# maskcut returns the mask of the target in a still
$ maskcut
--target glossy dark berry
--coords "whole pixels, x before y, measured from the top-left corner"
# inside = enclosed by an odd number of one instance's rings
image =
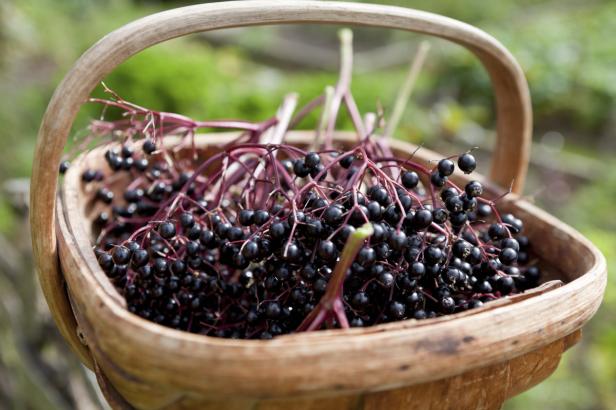
[[[306,216],[304,212],[300,211],[297,211],[290,214],[288,220],[289,225],[293,225],[297,223],[305,223],[306,221]]]
[[[468,305],[469,309],[472,309],[477,308],[483,306],[483,302],[479,301],[481,300],[472,300]]]
[[[516,237],[516,241],[517,241],[521,250],[525,250],[529,247],[530,243],[529,238],[526,236],[520,236],[520,235]]]
[[[174,274],[178,276],[182,275],[186,273],[187,267],[184,261],[180,259],[177,259],[171,263],[170,268],[171,272]]]
[[[461,276],[460,272],[457,268],[453,268],[449,267],[441,276],[446,283],[453,284],[460,280]]]
[[[270,302],[266,305],[265,309],[265,313],[268,318],[270,318],[274,319],[280,316],[282,310],[280,304],[277,302]]]
[[[522,231],[523,229],[523,223],[522,221],[511,214],[504,214],[502,217],[503,223],[505,223],[508,227],[508,228],[512,233],[516,234]]]
[[[134,166],[138,171],[142,172],[146,171],[149,165],[149,161],[145,158],[141,158],[136,160],[135,161]]]
[[[260,255],[260,251],[259,246],[256,242],[252,241],[247,241],[243,246],[242,250],[242,254],[247,260],[251,261],[257,259]]]
[[[106,253],[102,253],[98,258],[98,262],[101,267],[105,272],[109,272],[114,268],[115,264],[112,255]]]
[[[346,169],[347,169],[351,166],[355,159],[355,156],[353,155],[347,155],[339,161],[340,166]]]
[[[401,303],[396,301],[392,301],[389,306],[388,312],[391,316],[393,318],[397,320],[404,318],[406,310],[406,309],[405,305]]]
[[[406,171],[402,173],[401,180],[403,186],[408,189],[414,189],[418,184],[420,180],[418,175],[416,172],[412,171]]]
[[[442,253],[441,249],[435,246],[428,246],[424,252],[424,257],[426,261],[430,264],[434,264],[439,262],[442,257]]]
[[[432,185],[439,188],[444,186],[445,185],[447,181],[447,177],[440,174],[436,171],[434,171],[431,175],[430,182],[431,180]]]
[[[307,264],[301,269],[300,273],[302,278],[307,281],[311,281],[315,278],[317,273],[315,267],[311,264]]]
[[[465,259],[470,255],[473,248],[471,244],[464,240],[458,240],[453,244],[452,248],[453,254],[458,257],[462,259]]]
[[[249,226],[253,224],[255,212],[252,210],[248,209],[244,209],[239,212],[239,216],[238,218],[241,225],[245,226]]]
[[[70,162],[66,160],[64,161],[62,161],[59,166],[59,173],[61,174],[65,174],[69,168],[70,166]]]
[[[477,215],[482,218],[486,218],[490,216],[492,214],[492,210],[489,204],[480,203],[477,207]]]
[[[176,229],[174,224],[170,222],[162,222],[158,227],[158,232],[162,238],[166,239],[170,239],[176,235]]]
[[[428,317],[426,313],[423,309],[418,309],[420,310],[416,310],[413,315],[414,319],[418,320],[422,320],[427,318]]]
[[[496,223],[490,225],[488,230],[488,234],[489,236],[492,240],[496,240],[504,238],[507,234],[507,229],[504,225]]]
[[[106,188],[102,188],[97,191],[96,195],[97,199],[99,199],[105,203],[107,204],[111,204],[114,198],[114,193]]]
[[[88,169],[83,172],[81,177],[83,182],[87,182],[86,183],[94,181],[96,177],[96,171],[92,169]]]
[[[440,196],[443,202],[445,202],[449,197],[454,196],[458,196],[459,194],[458,190],[456,188],[452,187],[448,187],[446,188],[445,188],[441,191]]]
[[[389,243],[394,250],[400,251],[404,250],[408,245],[408,241],[407,236],[403,231],[397,231],[392,233],[389,239]]]
[[[308,220],[305,225],[307,234],[312,238],[316,238],[320,237],[323,232],[323,225],[321,221],[319,220]]]
[[[492,291],[492,287],[489,282],[484,280],[484,281],[477,282],[476,287],[475,285],[475,290],[480,293],[491,293]]]
[[[286,171],[286,172],[290,174],[293,173],[293,161],[289,159],[286,159],[281,161],[281,164]]]
[[[368,265],[372,263],[376,260],[376,254],[375,249],[371,248],[363,247],[359,252],[356,259],[359,264],[364,266]]]
[[[447,211],[445,209],[441,208],[437,208],[433,210],[432,211],[432,218],[435,223],[439,224],[443,224],[447,221],[448,215]]]
[[[190,240],[186,245],[186,251],[187,255],[192,256],[196,256],[200,249],[200,246],[198,242],[194,240]]]
[[[451,213],[449,216],[449,219],[451,223],[454,227],[458,227],[463,225],[467,222],[468,218],[466,213],[464,212],[459,212],[455,213]]]
[[[388,193],[386,189],[382,187],[378,186],[373,186],[375,187],[372,187],[369,193],[369,198],[377,202],[384,206],[388,205],[391,201]]]
[[[503,248],[499,254],[499,258],[502,263],[506,265],[509,265],[513,263],[517,260],[518,255],[516,251],[514,249],[510,248]]]
[[[476,210],[478,202],[477,202],[476,198],[467,196],[468,195],[464,195],[461,197],[463,204],[463,210],[466,211],[471,211],[471,212]]]
[[[270,227],[270,235],[271,235],[273,239],[280,239],[284,237],[286,230],[284,224],[279,222],[275,222],[277,223],[273,223]]]
[[[270,215],[268,211],[262,210],[257,210],[254,212],[253,219],[253,223],[258,226],[262,226],[264,224],[270,219]]]
[[[425,273],[425,267],[423,263],[419,262],[414,262],[409,268],[409,274],[414,278],[418,278],[422,277]]]
[[[185,228],[189,228],[193,226],[195,222],[194,219],[193,215],[190,213],[185,212],[180,215],[180,224]]]
[[[199,242],[210,249],[216,246],[217,241],[213,232],[209,230],[202,230],[199,237]]]
[[[337,250],[333,242],[328,240],[324,240],[319,242],[318,253],[319,257],[327,261],[332,261],[336,259]]]
[[[500,247],[503,248],[511,248],[517,252],[519,252],[520,248],[520,244],[519,244],[518,240],[517,240],[513,238],[506,238],[501,241]]]
[[[462,200],[459,196],[449,196],[445,202],[448,211],[452,213],[455,213],[460,212],[463,210],[464,204]]]
[[[455,167],[453,161],[452,161],[448,159],[443,159],[438,162],[437,169],[439,174],[443,176],[450,176],[454,171]]]
[[[391,288],[394,284],[395,283],[395,279],[393,275],[389,272],[383,272],[378,276],[377,280],[379,284],[385,288]]]
[[[406,304],[410,306],[415,307],[422,303],[424,299],[422,293],[415,291],[414,291],[407,296],[406,300]]]
[[[369,304],[370,300],[366,292],[361,291],[354,294],[352,300],[351,304],[352,303],[354,307],[359,308],[365,307]]]
[[[303,159],[298,159],[294,161],[294,163],[293,168],[294,172],[298,177],[302,178],[308,176],[310,172],[310,168],[307,167]]]
[[[515,285],[514,279],[509,276],[503,276],[498,279],[496,284],[497,286],[497,290],[503,295],[507,295],[511,293],[514,289]]]
[[[366,207],[368,211],[368,216],[371,221],[379,221],[382,219],[383,213],[383,207],[376,201],[370,201],[366,206]]]
[[[445,312],[450,313],[454,311],[455,309],[455,301],[450,297],[444,297],[441,301],[441,307]]]
[[[316,280],[315,281],[313,287],[314,291],[320,294],[325,292],[327,288],[327,281],[324,279],[320,278]]]
[[[466,174],[468,174],[474,171],[477,165],[475,157],[471,154],[469,153],[465,153],[458,158],[458,167]]]
[[[481,261],[481,257],[482,253],[481,254],[481,249],[476,246],[474,246],[470,253],[468,255],[467,260],[473,265],[478,263]]]
[[[285,259],[291,262],[298,262],[301,256],[301,250],[298,246],[298,245],[294,243],[290,243],[287,247],[284,255]]]
[[[383,215],[383,217],[389,224],[393,225],[397,225],[401,219],[402,215],[400,210],[396,204],[390,204],[386,209]]]
[[[149,139],[146,139],[143,144],[142,148],[145,153],[149,155],[153,153],[157,149],[156,145],[154,141]]]
[[[525,278],[531,282],[531,283],[535,284],[539,281],[541,274],[540,270],[537,266],[532,266],[528,268],[524,274]]]
[[[332,205],[324,210],[323,216],[324,220],[329,224],[333,226],[336,226],[342,222],[344,214],[343,210],[340,206],[336,205]]]
[[[468,197],[477,197],[482,195],[483,191],[483,187],[480,182],[476,181],[470,181],[465,187],[465,192]]]
[[[309,168],[309,169],[313,169],[315,167],[320,164],[321,160],[319,155],[314,152],[310,152],[305,156],[304,160],[305,166]]]
[[[123,246],[118,246],[114,248],[112,256],[113,256],[113,262],[119,265],[123,265],[127,264],[130,260],[131,256],[131,253],[128,248],[127,248]]]
[[[132,257],[132,265],[136,268],[142,267],[142,266],[146,265],[149,260],[149,255],[147,251],[147,250],[142,249],[138,249],[133,252]]]

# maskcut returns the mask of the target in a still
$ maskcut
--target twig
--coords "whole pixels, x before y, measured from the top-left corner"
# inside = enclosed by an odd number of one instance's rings
[[[387,124],[383,137],[388,138],[392,136],[396,129],[407,105],[420,71],[430,48],[430,44],[426,41],[423,41],[419,46],[414,58],[410,64],[408,73],[402,86],[396,98],[393,110],[389,121]]]
[[[319,124],[317,129],[315,141],[312,145],[312,150],[314,151],[318,150],[322,142],[323,134],[326,133],[329,115],[331,109],[332,101],[334,94],[334,88],[331,86],[326,86],[324,94],[325,100]]]
[[[328,122],[327,131],[325,137],[325,149],[332,149],[332,142],[333,134],[342,99],[350,86],[352,74],[353,54],[353,35],[351,29],[343,29],[339,31],[340,47],[340,57],[341,61],[339,79],[332,100],[328,117]]]

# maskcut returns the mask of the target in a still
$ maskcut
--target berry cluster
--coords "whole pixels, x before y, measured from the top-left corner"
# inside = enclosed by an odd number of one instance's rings
[[[105,156],[110,172],[131,174],[131,182],[117,199],[105,185],[102,171],[86,170],[81,177],[85,184],[94,185],[95,199],[109,206],[94,221],[101,233],[96,251],[100,265],[126,299],[130,311],[142,317],[170,327],[208,335],[238,338],[268,338],[284,333],[333,326],[366,326],[409,318],[422,319],[474,308],[499,297],[537,285],[539,269],[528,265],[529,240],[520,234],[524,224],[511,214],[500,215],[491,201],[482,198],[483,184],[473,180],[461,188],[447,180],[456,167],[452,159],[442,159],[432,171],[409,160],[373,157],[367,144],[360,144],[348,151],[307,152],[287,145],[270,146],[236,143],[197,165],[172,162],[152,140],[146,140],[138,150],[125,143],[120,150],[109,149]],[[371,231],[349,260],[344,260],[344,249],[352,235],[368,223]],[[467,174],[477,166],[473,155],[467,152],[458,158],[458,167]],[[346,263],[338,289],[328,291],[335,282],[336,266]],[[422,184],[420,174],[432,181],[426,187]],[[245,155],[249,147],[258,151]],[[397,167],[383,166],[397,161]],[[243,152],[243,160],[233,161]]]
[[[91,122],[90,137],[109,136],[118,142],[107,146],[105,170],[85,170],[81,179],[99,211],[93,230],[99,234],[94,248],[101,268],[125,298],[129,311],[159,324],[199,334],[231,338],[271,338],[281,334],[335,327],[366,326],[407,319],[425,319],[476,308],[494,299],[537,286],[541,271],[532,264],[529,239],[522,235],[523,221],[510,214],[500,215],[495,203],[499,198],[485,198],[482,183],[473,180],[460,187],[451,178],[457,166],[465,175],[474,172],[477,163],[471,152],[441,160],[429,168],[409,158],[396,157],[389,147],[384,121],[375,114],[361,116],[349,88],[351,73],[350,32],[343,32],[340,82],[336,87],[310,102],[293,116],[298,96],[287,95],[276,116],[259,123],[232,120],[198,121],[177,114],[152,111],[125,101],[109,89],[112,100],[92,99],[122,113],[122,120]],[[286,132],[320,105],[323,110],[313,146],[308,150],[285,143]],[[227,144],[200,150],[195,148],[196,129],[239,129],[236,139]],[[350,147],[335,144],[333,135],[340,106],[345,106],[357,133],[357,143]],[[59,172],[66,173],[69,163],[62,162]]]

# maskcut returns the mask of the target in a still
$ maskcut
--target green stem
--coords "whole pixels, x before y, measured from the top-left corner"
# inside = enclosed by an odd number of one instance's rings
[[[348,328],[348,320],[345,315],[342,301],[343,287],[348,271],[364,243],[373,233],[373,228],[371,223],[366,223],[350,235],[343,249],[340,259],[336,265],[333,273],[326,290],[319,303],[307,316],[297,329],[297,331],[309,331],[318,329],[324,322],[333,316],[337,318],[339,324],[344,328]]]

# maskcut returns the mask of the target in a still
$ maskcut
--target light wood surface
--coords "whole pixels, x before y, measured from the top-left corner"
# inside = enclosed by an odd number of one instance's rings
[[[57,88],[49,104],[40,128],[33,165],[31,188],[31,224],[35,260],[41,286],[60,331],[78,353],[84,354],[74,333],[74,324],[69,318],[70,308],[63,293],[63,281],[58,269],[54,214],[57,183],[57,171],[61,155],[74,120],[80,107],[103,78],[126,59],[144,49],[161,42],[192,33],[231,27],[285,23],[310,23],[314,22],[365,25],[407,30],[445,38],[466,47],[478,57],[491,77],[495,95],[497,114],[497,141],[490,175],[492,180],[506,187],[513,181],[514,192],[520,192],[523,186],[529,153],[532,121],[528,89],[523,73],[516,61],[500,43],[483,31],[461,22],[438,15],[405,8],[365,4],[310,1],[275,0],[261,0],[203,4],[166,11],[136,21],[109,34],[84,53]]]
[[[67,281],[78,323],[94,359],[110,382],[125,399],[138,408],[153,409],[164,403],[171,408],[201,408],[206,402],[214,406],[234,398],[237,408],[256,408],[251,406],[299,406],[299,399],[316,405],[329,396],[338,408],[345,408],[341,403],[362,403],[363,408],[377,408],[383,403],[407,403],[414,397],[425,397],[425,388],[442,398],[441,408],[454,408],[456,397],[466,388],[484,408],[496,408],[497,402],[525,390],[549,375],[556,368],[561,353],[578,339],[581,326],[594,314],[602,299],[606,281],[606,261],[593,245],[573,229],[514,195],[506,198],[501,205],[522,218],[535,249],[545,262],[549,277],[556,280],[521,295],[505,298],[475,310],[445,317],[421,321],[409,320],[359,329],[323,331],[283,336],[270,341],[225,340],[177,331],[154,324],[129,313],[122,299],[100,269],[91,248],[87,208],[88,194],[83,191],[80,181],[81,170],[103,164],[103,149],[97,149],[76,161],[65,177],[58,216],[61,229],[59,237],[62,270]],[[215,150],[214,146],[228,140],[232,134],[208,134],[197,138],[201,149]],[[289,135],[289,143],[300,145],[312,139],[310,132],[294,132]],[[392,147],[398,155],[414,151],[414,147],[401,141],[392,141]],[[440,155],[422,148],[414,158],[426,162]],[[335,139],[350,144],[355,136],[339,133]],[[456,175],[458,181],[468,181],[470,176]],[[498,189],[485,180],[490,193]],[[494,385],[480,387],[492,377]],[[486,391],[497,389],[494,396],[485,396]],[[398,408],[416,408],[400,404]]]

